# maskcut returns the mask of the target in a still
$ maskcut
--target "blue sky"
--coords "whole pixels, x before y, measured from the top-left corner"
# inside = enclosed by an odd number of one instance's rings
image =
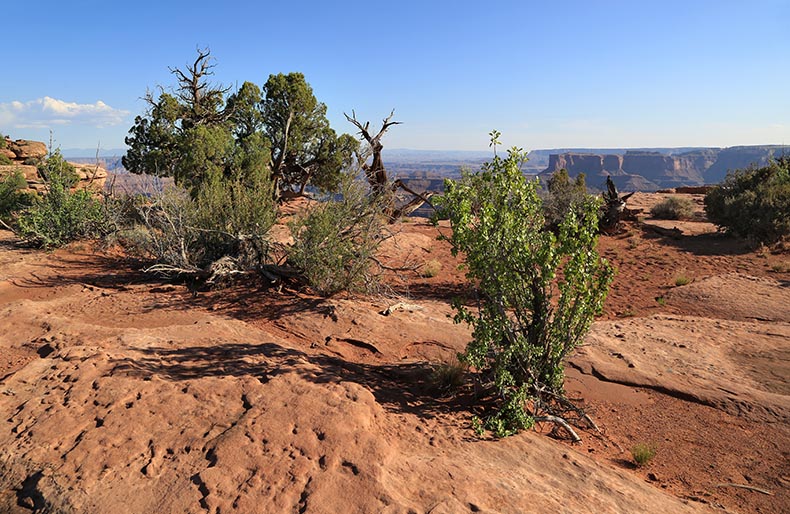
[[[389,131],[384,147],[484,151],[490,130],[500,130],[503,143],[529,149],[567,147],[729,146],[741,144],[790,144],[790,29],[790,0],[498,1],[384,1],[378,2],[218,1],[62,1],[58,2],[10,3],[2,8],[4,51],[0,98],[0,132],[19,138],[47,140],[52,128],[56,145],[66,148],[118,148],[144,103],[140,99],[148,89],[174,84],[167,66],[181,67],[194,59],[196,47],[209,47],[216,60],[216,81],[230,86],[248,80],[262,85],[271,73],[303,71],[319,100],[327,104],[331,124],[339,132],[352,132],[342,113],[355,109],[359,118],[377,123],[394,108],[396,120],[404,122]]]

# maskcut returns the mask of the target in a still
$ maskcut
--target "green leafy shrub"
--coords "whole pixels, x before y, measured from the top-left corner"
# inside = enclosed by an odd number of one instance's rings
[[[643,443],[638,443],[631,450],[632,457],[635,463],[639,466],[645,466],[654,458],[657,452],[655,445]]]
[[[613,274],[611,267],[596,251],[599,199],[586,196],[578,207],[570,210],[559,225],[557,234],[545,229],[546,221],[536,181],[528,182],[519,169],[526,155],[515,147],[504,160],[496,156],[477,173],[463,175],[460,181],[445,181],[445,195],[437,201],[441,214],[450,220],[452,232],[448,237],[454,254],[463,253],[468,279],[476,286],[478,307],[474,310],[456,301],[456,322],[467,322],[473,327],[473,337],[462,359],[479,372],[479,379],[497,394],[496,411],[480,423],[498,436],[505,436],[530,426],[545,413],[555,412],[556,399],[563,398],[563,359],[582,341],[594,316],[601,311]]]
[[[761,168],[750,168],[729,173],[721,184],[709,191],[705,198],[705,211],[709,220],[725,231],[739,237],[748,238],[760,243],[774,243],[790,235],[790,157],[784,157]]]
[[[5,176],[0,182],[0,221],[9,222],[12,214],[22,210],[31,205],[33,198],[30,193],[23,191],[27,186],[24,174],[20,171],[16,170]]]
[[[306,281],[315,292],[323,296],[330,296],[344,290],[351,291],[372,290],[379,281],[373,260],[375,252],[383,238],[382,195],[368,195],[363,185],[355,181],[350,174],[342,179],[339,193],[327,198],[291,223],[290,228],[295,242],[289,253],[289,261],[301,271]]]
[[[672,196],[653,206],[650,212],[653,217],[659,219],[675,220],[690,219],[693,215],[694,205],[691,199],[683,197]]]
[[[9,157],[4,154],[0,154],[0,165],[11,165],[14,163],[13,162]]]
[[[30,207],[21,212],[17,220],[20,236],[29,243],[44,248],[51,248],[61,246],[72,241],[100,237],[106,233],[107,226],[104,209],[100,201],[85,190],[70,190],[75,180],[73,176],[57,167],[53,167],[48,170],[46,178],[47,190],[43,196],[36,197]]]

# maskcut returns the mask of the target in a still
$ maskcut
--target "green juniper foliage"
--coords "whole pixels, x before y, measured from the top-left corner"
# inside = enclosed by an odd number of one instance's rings
[[[549,226],[556,228],[566,216],[569,210],[576,209],[577,216],[582,214],[585,197],[588,196],[586,184],[586,178],[584,173],[580,173],[574,180],[570,179],[567,170],[563,168],[551,175],[547,182],[547,191],[543,198],[544,213]]]
[[[445,181],[445,195],[438,201],[440,214],[450,220],[452,235],[448,236],[454,254],[464,254],[468,279],[476,286],[478,301],[476,310],[456,301],[456,322],[467,322],[473,327],[473,337],[461,359],[476,369],[485,385],[493,387],[498,397],[496,412],[477,424],[503,437],[531,426],[535,417],[551,411],[551,399],[563,394],[563,360],[584,337],[595,315],[601,312],[613,273],[611,266],[596,251],[599,199],[582,196],[582,203],[568,210],[556,234],[547,229],[537,181],[527,181],[520,169],[526,157],[522,150],[513,147],[505,158],[496,156],[477,173],[467,173],[458,181]],[[492,145],[498,143],[493,135]]]
[[[201,50],[193,64],[183,69],[170,69],[178,83],[172,94],[163,91],[157,98],[149,92],[146,97],[148,108],[146,113],[136,117],[125,141],[130,148],[121,162],[130,172],[174,177],[177,184],[188,189],[194,199],[204,181],[219,173],[229,177],[267,170],[274,184],[272,194],[279,196],[305,192],[305,187],[312,186],[325,191],[337,188],[342,170],[348,166],[358,146],[358,141],[348,134],[337,135],[326,118],[326,105],[318,101],[302,73],[270,75],[263,89],[250,82],[244,82],[237,92],[227,95],[228,89],[209,81],[214,66],[209,50]]]
[[[705,211],[709,220],[727,232],[739,237],[750,238],[762,243],[773,243],[790,236],[790,157],[783,157],[764,167],[739,170],[730,173],[721,184],[710,191],[705,198]]]

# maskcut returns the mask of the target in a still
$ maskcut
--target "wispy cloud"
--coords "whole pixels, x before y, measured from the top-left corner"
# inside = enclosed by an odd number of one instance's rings
[[[74,102],[69,102],[45,96],[45,97],[25,102],[15,101],[7,103],[0,103],[0,125],[13,128],[46,128],[62,125],[75,125],[90,126],[101,128],[117,125],[123,122],[130,113],[126,110],[116,109],[99,100],[92,104],[81,104]]]

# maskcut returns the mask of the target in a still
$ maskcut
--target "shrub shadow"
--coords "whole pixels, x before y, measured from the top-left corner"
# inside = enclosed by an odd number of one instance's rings
[[[699,256],[716,256],[743,255],[753,252],[753,247],[747,242],[722,233],[710,233],[694,235],[682,235],[676,238],[659,234],[648,227],[642,225],[643,238],[654,240],[661,244],[673,247],[680,251]]]
[[[464,411],[470,408],[471,397],[461,395],[448,399],[441,399],[431,381],[432,367],[427,363],[383,364],[369,364],[350,362],[334,356],[325,354],[312,354],[273,343],[243,343],[233,342],[183,348],[151,347],[139,349],[144,355],[139,358],[126,358],[114,360],[111,375],[118,374],[137,377],[146,380],[153,378],[175,381],[184,381],[210,377],[235,377],[252,376],[264,384],[281,374],[296,373],[304,379],[317,384],[347,381],[358,383],[369,389],[374,395],[377,402],[387,409],[414,414],[422,418],[432,418],[438,414]]]

